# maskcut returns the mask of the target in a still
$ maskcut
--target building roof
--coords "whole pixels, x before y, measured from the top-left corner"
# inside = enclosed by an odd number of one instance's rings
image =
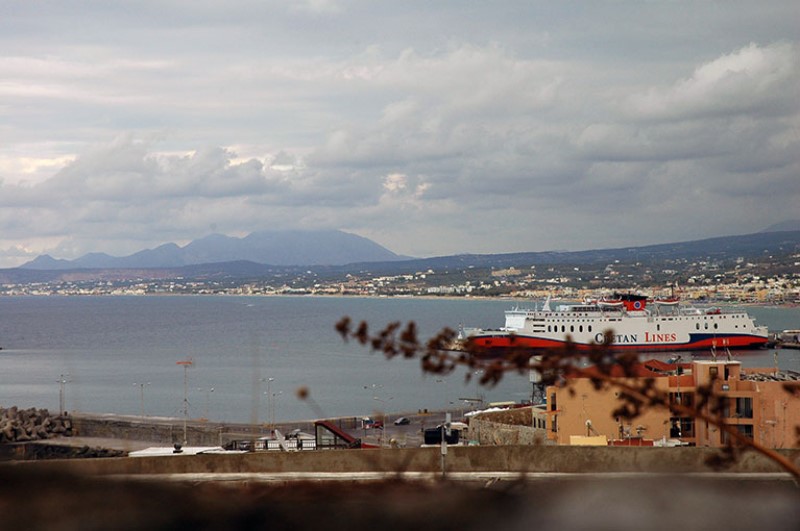
[[[776,372],[774,370],[770,372],[748,372],[741,375],[743,380],[767,382],[768,381],[781,382],[800,381],[800,372],[789,370],[780,370]]]

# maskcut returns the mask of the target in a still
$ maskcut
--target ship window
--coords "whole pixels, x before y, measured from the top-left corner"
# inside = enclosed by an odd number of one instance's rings
[[[564,332],[566,331],[566,329],[565,325],[562,325],[561,327],[561,331]]]
[[[704,329],[706,329],[707,331],[708,327],[708,323],[705,323],[704,325]]]
[[[660,324],[657,324],[657,331],[660,331]]]
[[[699,330],[700,328],[700,327],[699,323],[696,323],[696,329]]]
[[[583,325],[580,325],[579,328],[579,332],[583,332]]]
[[[588,327],[588,332],[592,332],[592,327],[590,324]]]
[[[718,329],[718,323],[714,323],[714,329]]]

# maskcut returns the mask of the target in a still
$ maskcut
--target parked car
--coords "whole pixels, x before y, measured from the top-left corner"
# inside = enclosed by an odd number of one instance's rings
[[[383,429],[383,422],[375,420],[369,417],[362,417],[362,429]]]
[[[410,424],[410,420],[406,417],[398,417],[394,422],[394,424],[399,426],[402,425],[406,425]]]
[[[434,428],[426,428],[423,433],[424,443],[425,445],[441,444],[443,434],[447,444],[458,444],[460,439],[460,430],[456,429],[450,429],[450,435],[447,435],[444,429],[440,425]]]

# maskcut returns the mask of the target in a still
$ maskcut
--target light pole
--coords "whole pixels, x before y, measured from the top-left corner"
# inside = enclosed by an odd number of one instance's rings
[[[61,374],[59,380],[55,381],[60,384],[59,397],[59,416],[63,415],[65,411],[65,384],[69,382],[69,374]]]
[[[274,428],[274,426],[276,422],[275,418],[276,414],[277,402],[279,396],[283,394],[283,391],[277,391],[272,394],[272,410],[271,415],[272,413],[271,422]]]
[[[271,428],[273,415],[272,410],[272,401],[271,384],[275,379],[271,377],[266,378],[260,378],[261,382],[267,382],[267,393],[266,391],[267,399],[267,412],[265,421]]]
[[[193,360],[190,358],[176,362],[176,364],[183,367],[184,371],[184,388],[183,411],[184,415],[183,424],[183,445],[187,445],[187,431],[188,409],[188,368],[193,366]]]
[[[133,385],[136,386],[140,386],[140,416],[143,421],[144,418],[144,389],[145,385],[150,385],[150,382],[139,382],[141,383],[134,382]]]
[[[376,396],[373,396],[373,400],[375,400],[383,404],[382,419],[382,424],[381,433],[379,436],[379,443],[382,448],[383,442],[384,436],[386,429],[386,409],[387,401],[380,398]],[[394,397],[391,397],[387,400],[392,400]]]
[[[209,421],[210,398],[211,393],[213,393],[215,389],[211,387],[207,389],[201,388],[197,388],[198,392],[203,392],[204,390],[206,394],[205,407],[205,411],[204,418]]]

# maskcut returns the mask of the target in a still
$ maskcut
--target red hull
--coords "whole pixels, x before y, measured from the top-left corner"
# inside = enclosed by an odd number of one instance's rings
[[[703,334],[692,335],[692,339],[687,343],[635,344],[611,344],[610,349],[617,351],[668,351],[709,350],[713,348],[727,348],[736,349],[764,347],[768,339],[757,336],[745,335],[711,336]],[[568,343],[563,341],[519,335],[497,334],[499,335],[476,336],[469,339],[470,344],[480,349],[487,350],[501,350],[520,349],[543,350],[564,348]],[[596,347],[594,344],[572,343],[578,350],[586,350]]]

